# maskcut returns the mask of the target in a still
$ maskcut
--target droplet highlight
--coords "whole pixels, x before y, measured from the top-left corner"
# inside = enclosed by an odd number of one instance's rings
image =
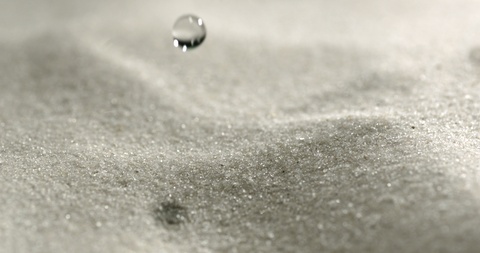
[[[206,37],[206,30],[204,20],[194,15],[188,14],[189,15],[184,15],[178,18],[174,24],[172,32],[173,38],[173,43],[174,47],[179,48],[184,52],[191,49],[195,48],[202,44]]]

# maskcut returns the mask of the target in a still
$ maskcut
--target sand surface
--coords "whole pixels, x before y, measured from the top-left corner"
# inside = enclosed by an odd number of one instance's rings
[[[344,252],[480,252],[480,2],[471,0],[428,0],[251,1],[122,1],[0,0],[0,252]],[[190,12],[204,18],[208,34],[204,45],[186,54],[172,47],[171,27],[177,17]]]

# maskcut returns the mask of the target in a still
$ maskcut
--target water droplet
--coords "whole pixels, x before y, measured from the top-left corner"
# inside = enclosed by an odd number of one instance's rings
[[[185,53],[188,49],[192,49],[202,44],[206,37],[206,30],[205,25],[202,19],[194,15],[188,14],[189,15],[184,15],[178,18],[174,24],[172,34],[174,39],[173,43],[174,47],[180,48]]]

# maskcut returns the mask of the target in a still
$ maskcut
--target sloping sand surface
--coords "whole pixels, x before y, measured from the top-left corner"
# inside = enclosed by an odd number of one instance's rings
[[[480,252],[480,242],[480,2],[464,0],[420,1],[246,1],[242,3],[219,1],[102,1],[4,1],[0,1],[0,252],[404,252]],[[191,12],[204,18],[208,34],[203,46],[185,54],[172,47],[171,27],[176,17]]]

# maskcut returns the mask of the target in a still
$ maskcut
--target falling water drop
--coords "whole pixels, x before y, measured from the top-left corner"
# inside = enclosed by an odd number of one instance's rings
[[[184,15],[178,18],[174,24],[172,33],[173,37],[173,43],[174,47],[180,48],[184,52],[190,49],[192,49],[202,44],[206,37],[206,30],[205,25],[203,20],[197,16],[188,14],[189,15]]]

